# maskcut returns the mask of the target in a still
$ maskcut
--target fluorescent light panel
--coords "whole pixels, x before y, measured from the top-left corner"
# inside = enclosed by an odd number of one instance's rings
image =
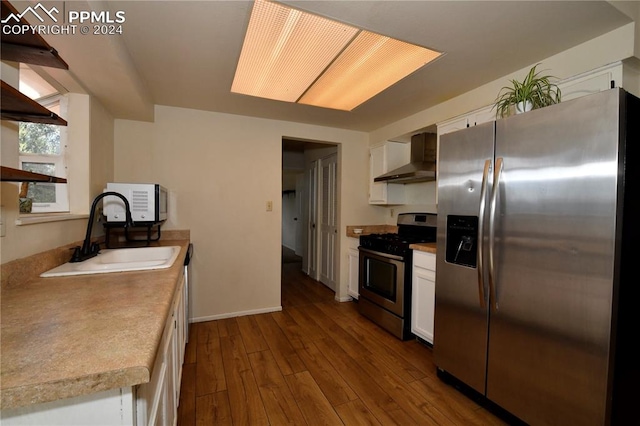
[[[438,52],[383,36],[265,0],[255,0],[231,92],[271,99],[349,111],[418,69],[439,56]]]

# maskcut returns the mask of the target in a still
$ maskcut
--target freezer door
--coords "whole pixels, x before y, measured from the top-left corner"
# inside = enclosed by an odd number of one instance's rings
[[[619,171],[623,170],[618,158],[619,110],[619,91],[615,89],[496,121],[496,164],[503,159],[503,169],[495,184],[497,189],[495,211],[495,299],[491,302],[487,389],[487,397],[529,424],[578,425],[605,425],[613,288],[616,205]]]
[[[434,354],[437,367],[451,374],[481,393],[485,393],[488,324],[487,319],[487,296],[486,271],[482,282],[478,277],[484,270],[477,253],[483,223],[480,198],[488,199],[487,192],[481,197],[483,179],[486,170],[485,187],[491,188],[491,167],[494,156],[494,121],[444,135],[440,139],[438,166],[438,208],[436,286],[434,345]]]

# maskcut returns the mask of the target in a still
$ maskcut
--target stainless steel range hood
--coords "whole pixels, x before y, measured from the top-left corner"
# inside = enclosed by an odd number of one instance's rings
[[[421,133],[412,136],[411,141],[411,150],[410,163],[401,167],[374,178],[374,182],[403,183],[412,183],[432,181],[436,180],[437,136],[435,133]]]

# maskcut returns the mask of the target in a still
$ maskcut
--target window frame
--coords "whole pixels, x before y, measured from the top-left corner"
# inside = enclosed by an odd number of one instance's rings
[[[23,163],[53,163],[55,167],[55,176],[66,179],[68,174],[67,169],[67,132],[65,126],[57,126],[60,132],[60,149],[59,154],[42,154],[24,153],[19,151],[19,168],[24,170]],[[70,212],[69,194],[67,184],[53,184],[55,189],[56,203],[43,203],[33,202],[32,207],[32,213],[59,213]],[[59,103],[60,113],[61,116],[66,116],[67,108],[67,97],[60,94],[56,94],[36,100],[42,105],[48,108],[55,103]],[[31,123],[36,125],[38,123]]]

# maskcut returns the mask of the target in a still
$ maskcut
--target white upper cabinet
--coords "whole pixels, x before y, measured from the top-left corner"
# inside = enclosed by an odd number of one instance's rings
[[[437,130],[438,136],[455,131],[474,126],[494,120],[496,117],[495,110],[492,105],[481,108],[460,116],[455,117],[437,124]]]
[[[587,95],[592,94],[612,88],[622,86],[622,64],[618,62],[563,80],[558,85],[561,90],[561,97],[562,101],[566,101]]]
[[[385,182],[374,182],[374,178],[394,169],[410,163],[410,143],[393,142],[389,141],[382,145],[370,148],[370,169],[369,192],[369,204],[386,205],[404,204],[405,200],[404,184],[389,184]]]
[[[496,118],[496,110],[492,105],[474,111],[469,118],[469,127],[474,126],[495,120]]]
[[[469,118],[468,114],[463,116],[457,117],[437,124],[437,131],[439,137],[444,134],[449,133],[469,127]]]
[[[572,99],[606,90],[615,87],[622,87],[622,83],[623,67],[621,62],[616,62],[563,80],[558,83],[562,97],[562,101],[567,101]],[[484,107],[444,121],[437,124],[437,128],[438,136],[465,128],[470,127],[494,120],[496,119],[496,111],[492,105]]]

